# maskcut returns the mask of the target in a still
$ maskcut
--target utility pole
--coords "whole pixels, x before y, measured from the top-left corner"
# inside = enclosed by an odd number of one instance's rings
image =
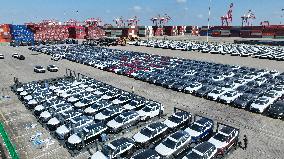
[[[281,14],[280,25],[282,22],[283,16],[284,8],[280,10],[282,11]]]
[[[211,0],[209,0],[209,6],[208,10],[209,8],[208,13],[208,22],[207,35],[207,43],[209,40],[209,36],[208,38],[209,34],[208,32],[209,32],[210,18],[211,10],[210,6],[211,8]]]

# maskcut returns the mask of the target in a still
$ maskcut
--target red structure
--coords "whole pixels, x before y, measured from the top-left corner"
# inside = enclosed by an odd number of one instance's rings
[[[129,26],[137,26],[138,24],[139,19],[137,18],[139,17],[135,16],[134,17],[127,20],[128,27]]]
[[[102,26],[102,22],[103,23],[101,19],[99,18],[90,18],[85,20],[85,24],[87,27],[90,26]]]
[[[233,3],[231,3],[229,7],[229,11],[228,9],[227,14],[221,17],[222,25],[223,26],[227,26],[231,25],[232,21],[232,17],[233,7]]]
[[[163,26],[167,24],[170,19],[171,21],[171,17],[166,14],[162,17],[161,17],[159,13],[157,17],[154,17],[150,19],[153,23],[154,26]]]

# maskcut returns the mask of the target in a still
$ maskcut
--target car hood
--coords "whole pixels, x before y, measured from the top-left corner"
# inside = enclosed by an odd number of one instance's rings
[[[36,104],[37,104],[37,101],[33,99],[28,102],[29,105]]]
[[[69,132],[69,129],[64,125],[62,125],[56,129],[56,133],[59,134],[65,134]]]
[[[32,98],[32,96],[30,95],[28,95],[23,98],[26,100],[31,100]]]
[[[110,159],[104,155],[101,151],[98,151],[92,155],[91,158],[92,159]]]
[[[135,108],[135,107],[129,104],[127,104],[123,106],[125,109],[131,110]]]
[[[189,128],[187,128],[184,130],[190,134],[190,136],[195,137],[199,136],[201,133],[196,131]]]
[[[23,87],[20,87],[19,89],[18,87],[16,91],[18,92],[22,92],[24,90]]]
[[[222,148],[226,146],[226,142],[222,142],[213,138],[211,138],[207,141],[215,145],[216,148]]]
[[[83,140],[76,134],[71,135],[68,139],[68,142],[71,144],[77,144],[81,142]]]
[[[50,125],[55,125],[60,123],[60,122],[57,118],[53,117],[55,118],[51,118],[48,122],[47,124]]]
[[[33,109],[36,111],[40,111],[44,109],[44,106],[40,105],[38,105]]]
[[[101,113],[95,115],[95,119],[99,120],[103,120],[107,118],[109,116],[106,116]]]
[[[167,156],[171,155],[174,151],[174,150],[169,148],[162,144],[159,144],[159,145],[155,147],[155,149],[159,154],[163,156]]]
[[[26,96],[28,94],[27,91],[23,91],[19,94],[22,96]]]
[[[48,118],[52,116],[51,115],[48,111],[45,111],[41,113],[40,116],[40,117],[44,118]]]
[[[112,120],[108,122],[107,125],[108,127],[113,128],[117,128],[121,126],[122,124],[123,123],[119,123],[114,120]]]
[[[149,137],[148,137],[144,135],[139,132],[137,133],[133,136],[133,138],[134,140],[139,143],[144,143],[149,140]]]
[[[85,104],[80,102],[80,101],[74,104],[75,107],[81,107],[85,106]]]
[[[167,125],[169,128],[173,128],[177,126],[178,124],[179,123],[175,123],[167,119],[167,121],[166,119],[163,123]]]
[[[68,98],[69,103],[70,102],[73,102],[78,100],[79,99],[72,96]]]

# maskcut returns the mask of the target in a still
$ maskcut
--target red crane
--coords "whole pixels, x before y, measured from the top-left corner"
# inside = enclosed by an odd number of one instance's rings
[[[115,18],[113,21],[115,22],[116,26],[125,26],[124,20],[123,17],[118,17],[120,18]]]
[[[269,26],[270,25],[269,21],[263,21],[259,24],[262,26]]]
[[[221,17],[222,25],[222,26],[226,25],[224,26],[230,26],[232,22],[232,17],[233,7],[233,3],[231,3],[229,7],[229,9],[226,14],[227,15],[225,15]]]
[[[87,18],[89,19],[85,20],[86,25],[91,26],[101,26],[102,24],[102,20],[99,18]]]
[[[157,17],[154,17],[150,19],[153,23],[153,25],[158,26],[162,26],[168,23],[169,20],[171,20],[171,17],[166,14],[165,13],[163,17],[159,16],[161,15],[159,13]]]
[[[77,20],[73,19],[70,19],[64,23],[67,25],[72,26],[77,26],[79,22]]]
[[[134,17],[127,20],[128,27],[129,26],[137,26],[138,24],[139,19],[137,18],[139,17],[135,16]]]
[[[254,13],[253,14],[252,10],[249,10],[247,14],[245,14],[241,17],[242,21],[242,26],[245,26],[243,25],[248,26],[252,26],[252,22],[255,18],[256,20],[256,17]]]

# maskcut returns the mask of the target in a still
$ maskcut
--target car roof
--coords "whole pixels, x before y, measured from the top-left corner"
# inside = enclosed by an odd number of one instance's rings
[[[200,144],[193,148],[196,150],[204,154],[205,153],[211,148],[214,147],[215,148],[214,144],[211,143],[207,141],[204,142]]]
[[[225,127],[222,127],[219,131],[225,134],[229,134],[228,135],[232,133],[235,129],[235,128],[227,126],[223,126]]]
[[[121,138],[120,138],[111,142],[110,144],[115,147],[118,147],[125,144],[126,143],[133,143],[133,141],[132,140],[128,138],[123,137]]]

